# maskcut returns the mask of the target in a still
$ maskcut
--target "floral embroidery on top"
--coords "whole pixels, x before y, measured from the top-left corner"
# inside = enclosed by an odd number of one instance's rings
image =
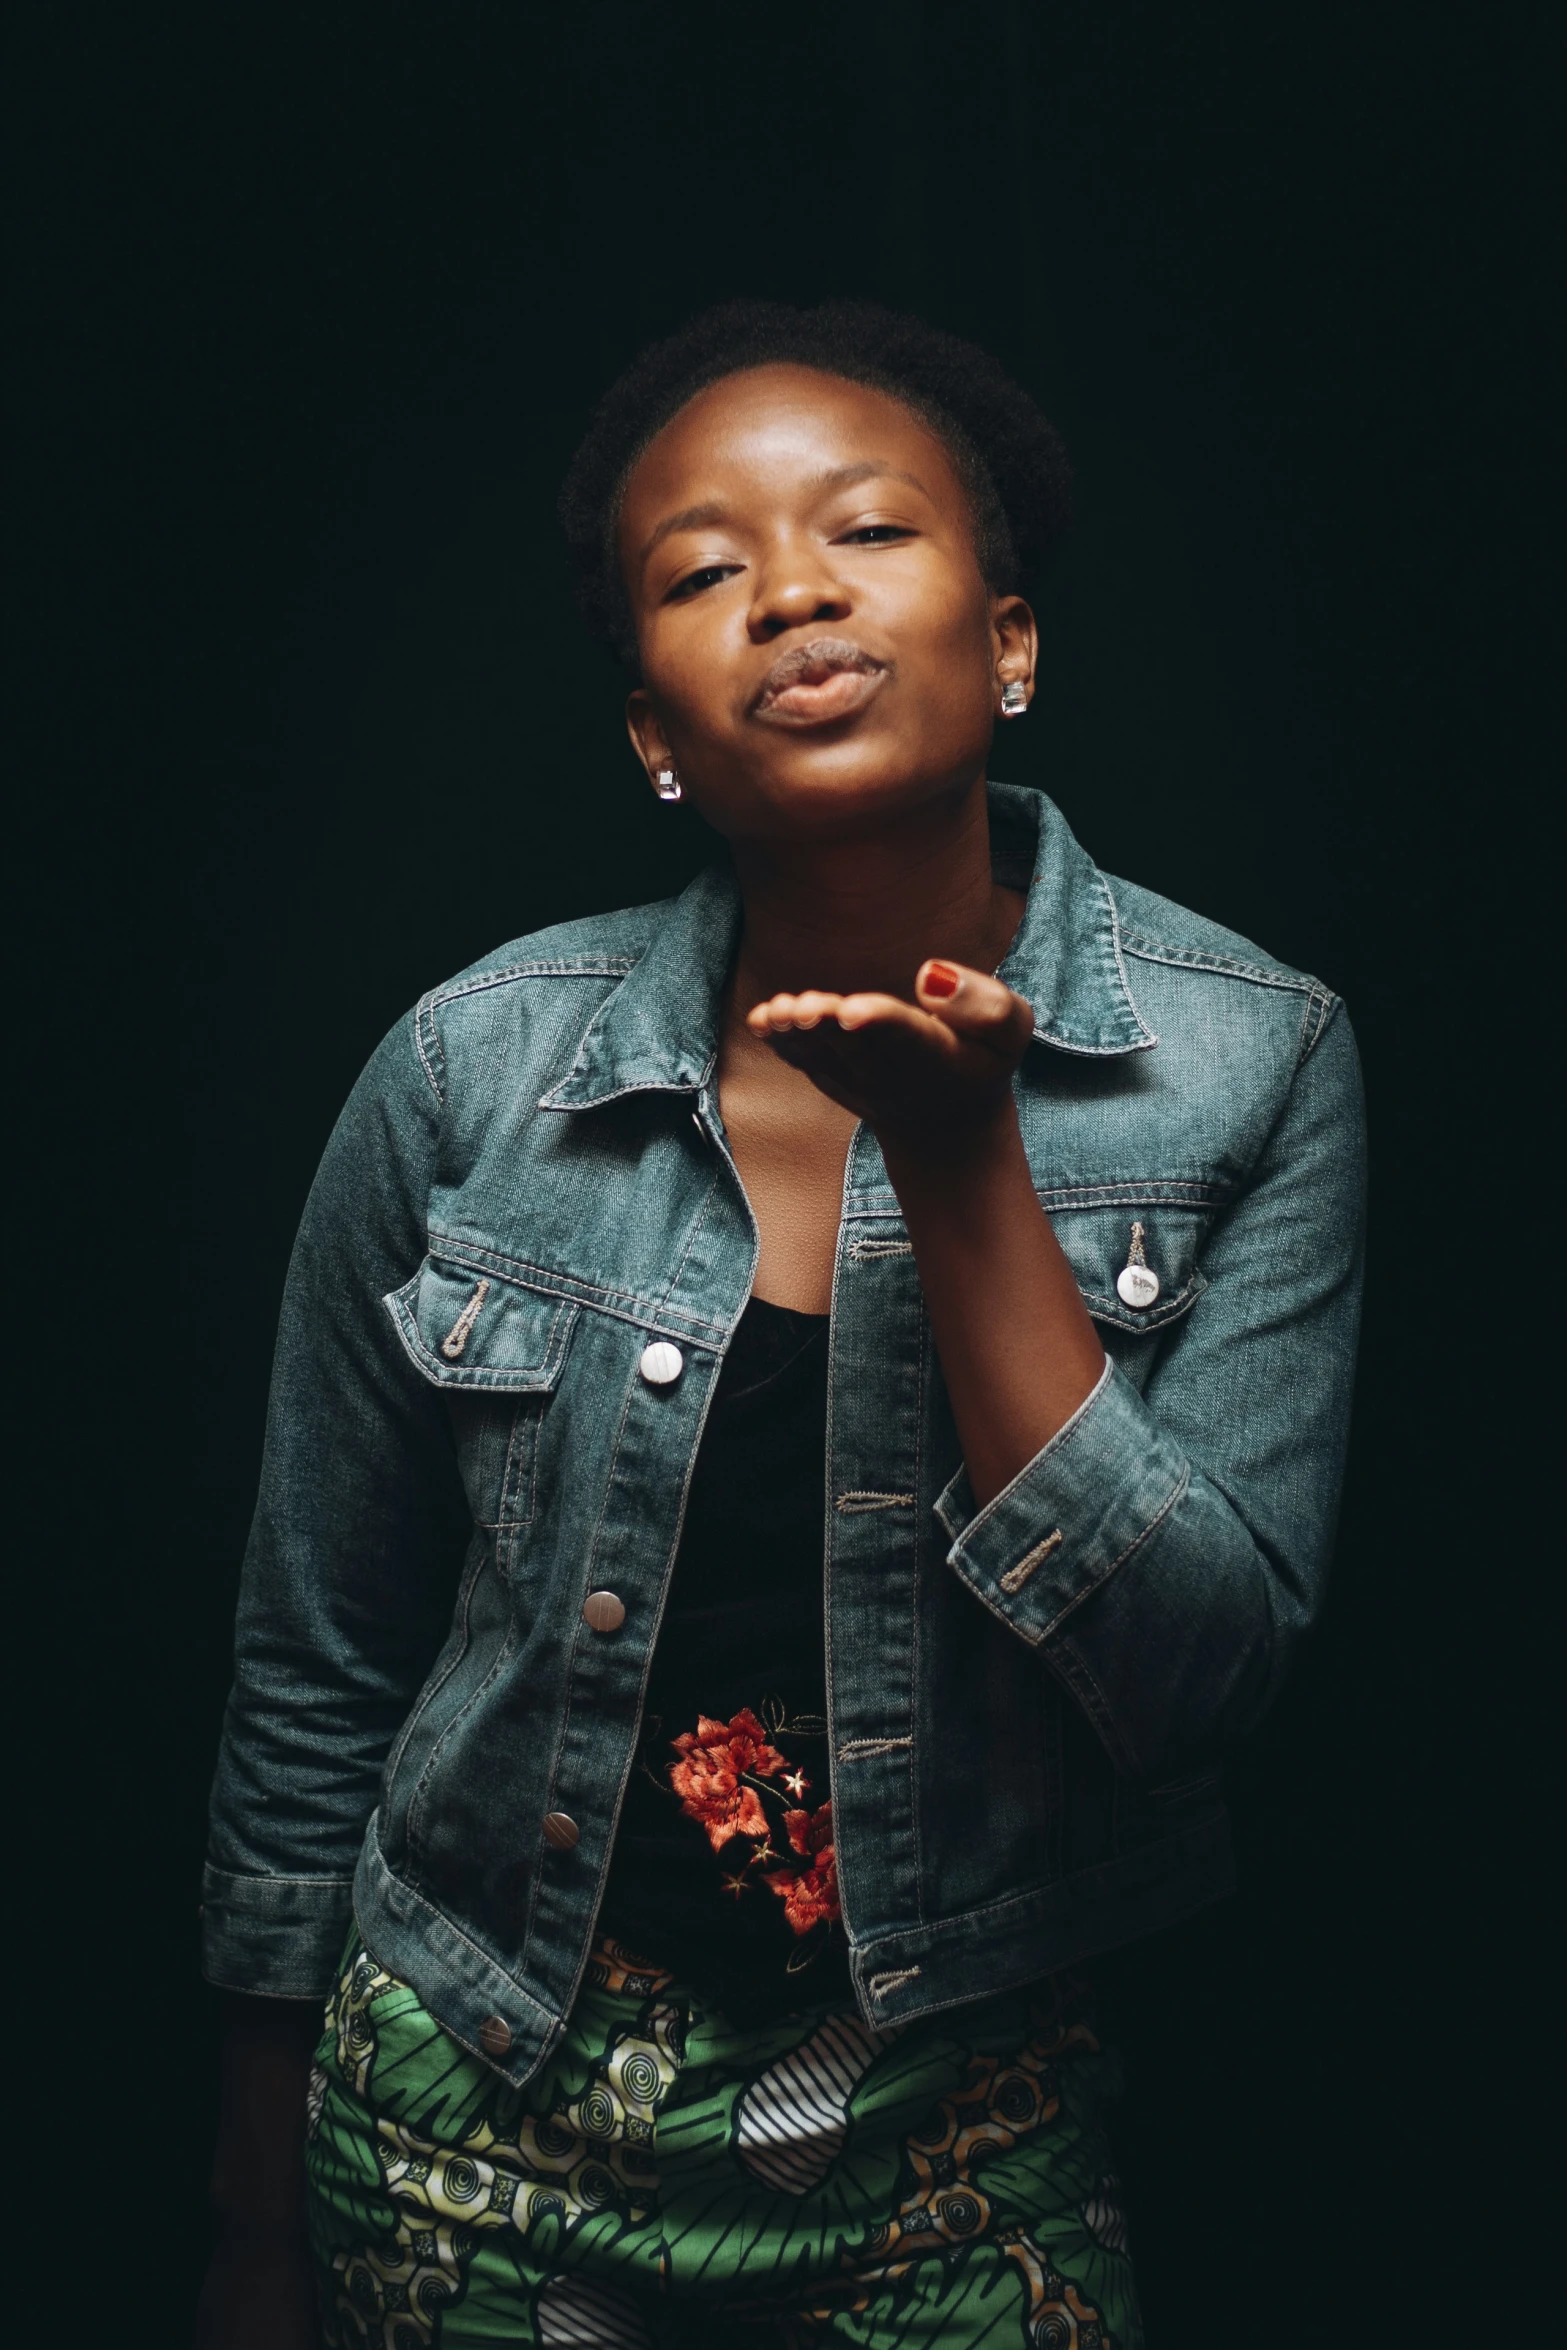
[[[840,1917],[830,1801],[815,1811],[791,1810],[784,1817],[791,1848],[808,1864],[802,1869],[786,1869],[767,1873],[766,1882],[784,1900],[786,1915],[795,1934],[803,1936],[819,1923],[830,1923]]]
[[[765,1839],[769,1828],[755,1785],[742,1783],[747,1777],[758,1783],[786,1771],[786,1758],[769,1743],[762,1724],[749,1709],[743,1709],[727,1724],[699,1715],[698,1728],[671,1741],[682,1760],[669,1766],[669,1780],[682,1801],[682,1811],[703,1826],[715,1853],[736,1834]]]
[[[702,1715],[695,1732],[685,1732],[671,1742],[680,1759],[668,1766],[668,1778],[685,1815],[701,1825],[715,1854],[740,1836],[753,1846],[741,1866],[723,1877],[724,1890],[739,1900],[754,1881],[749,1872],[759,1869],[762,1880],[783,1903],[788,1923],[798,1938],[841,1919],[830,1801],[814,1810],[786,1807],[784,1789],[800,1803],[812,1784],[802,1770],[792,1769],[753,1710],[745,1707],[726,1723]],[[773,1837],[775,1825],[799,1864],[768,1869],[765,1864],[781,1858]],[[781,1808],[781,1820],[771,1822],[763,1803],[764,1796]],[[777,1723],[772,1734],[786,1734],[787,1724]]]

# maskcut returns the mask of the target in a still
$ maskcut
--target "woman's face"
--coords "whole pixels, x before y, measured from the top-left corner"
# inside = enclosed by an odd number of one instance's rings
[[[673,759],[690,797],[720,832],[734,839],[857,832],[982,777],[1002,684],[1016,679],[1031,690],[1035,643],[1033,619],[1019,598],[992,594],[978,569],[968,497],[941,441],[894,397],[801,365],[768,365],[729,376],[696,397],[659,433],[630,474],[618,540],[640,651],[643,682],[627,705],[632,737],[650,773]]]

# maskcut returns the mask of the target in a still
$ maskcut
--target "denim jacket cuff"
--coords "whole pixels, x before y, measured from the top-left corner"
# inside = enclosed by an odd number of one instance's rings
[[[1136,1390],[1108,1359],[1100,1379],[1078,1410],[1000,1494],[976,1512],[966,1470],[961,1469],[935,1503],[936,1515],[954,1540],[947,1560],[978,1598],[1026,1641],[1038,1646],[1160,1525],[1189,1484],[1189,1464],[1158,1428]]]
[[[273,1997],[324,1999],[335,1983],[352,1917],[353,1878],[296,1878],[228,1873],[209,1864],[204,1871],[202,1973],[218,1987]]]

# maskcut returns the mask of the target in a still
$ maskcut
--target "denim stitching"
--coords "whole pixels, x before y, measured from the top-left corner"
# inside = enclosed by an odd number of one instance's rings
[[[536,977],[605,977],[624,978],[641,961],[640,957],[601,956],[576,959],[540,959],[527,961],[447,985],[431,992],[427,1000],[433,1009],[523,978]]]
[[[1116,1327],[1132,1335],[1140,1335],[1163,1327],[1189,1309],[1208,1288],[1207,1278],[1195,1269],[1188,1282],[1152,1307],[1139,1311],[1126,1308],[1119,1300],[1100,1293],[1082,1292],[1083,1301],[1092,1318],[1110,1322]]]
[[[471,1602],[491,1546],[486,1543],[466,1570],[454,1619],[460,1616],[463,1637],[446,1671],[433,1683],[417,1702],[386,1766],[382,1782],[390,1795],[395,1773],[401,1764],[418,1722],[424,1719],[468,1652],[471,1640]],[[440,1735],[410,1795],[406,1818],[405,1836],[414,1883],[420,1881],[416,1836],[416,1817],[420,1818],[428,1779],[447,1740],[457,1723],[454,1719]],[[499,1671],[512,1636],[509,1630],[502,1655],[485,1684]]]
[[[478,1558],[466,1565],[453,1612],[454,1625],[461,1623],[462,1637],[458,1650],[446,1672],[427,1692],[421,1692],[393,1744],[383,1769],[383,1784],[389,1795],[397,1773],[417,1725],[466,1653],[470,1631],[469,1620],[471,1593],[488,1549],[487,1544],[481,1548]]]
[[[654,1310],[680,1312],[680,1308],[671,1308],[669,1302],[675,1291],[696,1241],[710,1213],[722,1180],[722,1166],[715,1168],[708,1192],[693,1222],[681,1257]]]
[[[1038,1634],[1026,1635],[1039,1644],[1051,1638],[1074,1609],[1096,1590],[1150,1537],[1190,1490],[1190,1467],[1184,1464],[1175,1485],[1160,1508],[1128,1545],[1090,1582],[1070,1597],[1060,1611]]]
[[[1338,1000],[1329,989],[1319,987],[1314,990],[1303,1012],[1300,1038],[1297,1053],[1297,1072],[1311,1056],[1320,1040]],[[1311,1016],[1314,1009],[1317,1015],[1315,1025],[1311,1026]]]
[[[592,1539],[586,1553],[588,1565],[587,1590],[595,1587],[592,1571],[598,1552],[628,1421],[639,1383],[634,1375],[627,1379],[621,1412]],[[539,1903],[538,1892],[546,1847],[541,1836],[528,1896],[528,1930],[518,1961],[518,1973],[525,1971],[538,1920]],[[554,1797],[571,1719],[574,1672],[566,1676],[565,1703],[546,1785],[550,1796]],[[639,1692],[639,1711],[653,1648],[650,1642],[644,1666],[643,1690]]]
[[[645,1699],[654,1651],[662,1621],[663,1602],[667,1597],[670,1573],[682,1539],[697,1455],[718,1384],[715,1378],[710,1384],[694,1446],[688,1458],[676,1522],[666,1554],[661,1582],[659,1619],[645,1650],[637,1700],[639,1718]],[[634,1738],[626,1744],[624,1763],[614,1806],[617,1816],[635,1758],[636,1742]],[[611,1460],[611,1479],[617,1462],[632,1399],[637,1392],[637,1381],[628,1383],[626,1400]],[[613,1856],[614,1838],[606,1841],[594,1889],[594,1902],[599,1899]],[[610,1488],[607,1483],[604,1502],[595,1526],[593,1547],[589,1552],[589,1577],[587,1589],[593,1588],[592,1572]],[[584,1946],[583,1954],[566,2003],[568,2010],[575,2003],[589,1955],[589,1946]],[[529,1947],[532,1939],[532,1916],[530,1912]],[[542,1848],[538,1868],[543,1866]]]
[[[1062,1545],[1064,1538],[1062,1530],[1058,1527],[1021,1558],[1018,1562],[999,1577],[999,1588],[1010,1596],[1020,1591],[1040,1565]]]
[[[870,1978],[867,1986],[871,1997],[878,2000],[887,1996],[898,1987],[919,1977],[922,1970],[918,1965],[905,1969],[878,1973]]]
[[[498,1974],[506,1981],[509,1992],[517,2001],[553,2028],[546,2038],[546,2052],[559,2036],[560,2026],[545,2007],[523,1988],[521,1984],[463,1929],[456,1919],[430,1900],[419,1885],[401,1876],[392,1868],[383,1851],[377,1850],[380,1865],[402,1896],[425,1909],[438,1926],[471,1951],[487,1972]],[[380,1963],[379,1957],[356,1919],[367,1952]],[[463,2045],[482,2057],[483,2052],[464,2040]]]
[[[920,1630],[923,1616],[920,1592],[922,1531],[917,1520],[914,1532],[912,1568],[914,1587],[913,1626],[911,1636],[909,1715],[910,1724],[907,1799],[914,1856],[916,1919],[921,1926],[925,1923],[923,1852],[917,1780],[917,1753],[913,1732],[918,1726],[918,1696],[921,1678]],[[907,1498],[912,1507],[924,1481],[924,1433],[926,1422],[926,1398],[931,1335],[929,1314],[923,1311],[919,1315],[919,1360],[917,1369],[914,1474],[915,1492]]]
[[[518,1538],[532,1523],[536,1489],[538,1436],[546,1395],[542,1393],[519,1396],[514,1407],[502,1480],[500,1506],[504,1513],[492,1527],[497,1536],[507,1536],[505,1561],[502,1565],[499,1538],[497,1542],[497,1562],[508,1581],[514,1572]],[[507,1510],[508,1496],[512,1506]]]
[[[475,994],[531,977],[604,977],[621,979],[634,968],[637,958],[604,957],[530,961],[448,984],[427,993],[421,1000],[415,1015],[415,1037],[420,1059],[438,1101],[445,1105],[445,1094],[424,1048],[422,1029],[427,1020],[433,1049],[444,1073],[446,1063],[436,1018],[437,1010]]]
[[[480,1277],[470,1297],[464,1305],[440,1346],[440,1354],[449,1361],[456,1361],[463,1353],[492,1287],[489,1277]]]
[[[1287,992],[1317,991],[1323,984],[1309,975],[1255,965],[1215,950],[1177,947],[1159,942],[1127,929],[1121,936],[1127,952],[1139,959],[1209,972],[1214,975],[1240,978]]]
[[[430,1784],[444,1751],[464,1718],[481,1700],[509,1662],[516,1640],[517,1625],[513,1615],[489,1673],[444,1727],[434,1746],[409,1801],[405,1832],[413,1882],[423,1884],[419,1839],[428,1800]],[[472,1593],[490,1549],[486,1544],[468,1589],[463,1654],[467,1652]],[[450,1668],[455,1671],[460,1655]],[[449,1672],[439,1686],[444,1687]],[[438,1690],[430,1692],[432,1701]]]
[[[1026,1912],[1037,1899],[1042,1886],[1036,1884],[965,1910],[957,1920],[934,1920],[930,1931],[940,1936],[946,1926],[954,1924],[964,1930],[964,1940],[975,1938],[967,1929],[989,1928]],[[1084,1879],[1103,1875],[1107,1866],[1115,1869],[1117,1861],[1094,1863],[1053,1881],[1046,1889],[1054,1892],[1058,1887],[1080,1884]],[[1207,1832],[1203,1823],[1174,1830],[1164,1841],[1171,1846],[1192,1840]],[[901,1929],[870,1938],[862,1954],[867,1955],[880,1943],[901,1941],[906,1937]],[[964,2003],[963,1993],[940,2004],[947,2009]]]
[[[1107,1356],[1105,1366],[1093,1388],[1066,1423],[1047,1443],[1036,1458],[1058,1462],[1088,1422],[1092,1406],[1113,1382],[1113,1366]],[[1032,1466],[1032,1461],[997,1495],[971,1518],[954,1550],[970,1541],[976,1529],[996,1512],[1000,1504],[1022,1481]]]
[[[1150,1047],[1157,1045],[1158,1039],[1148,1028],[1142,1018],[1131,991],[1121,947],[1121,929],[1118,908],[1104,876],[1095,868],[1095,879],[1104,898],[1109,915],[1112,954],[1125,999],[1141,1033]]]
[[[1126,1205],[1194,1207],[1227,1205],[1240,1186],[1225,1178],[1191,1179],[1145,1177],[1087,1186],[1036,1186],[1036,1196],[1044,1206],[1062,1208]],[[912,1252],[912,1244],[877,1240],[868,1235],[855,1237],[849,1244],[850,1256]],[[854,1208],[854,1221],[867,1223],[892,1221],[902,1215],[896,1204],[885,1207],[862,1205]]]
[[[1103,897],[1108,918],[1109,962],[1113,964],[1125,1011],[1129,1013],[1138,1031],[1137,1040],[1092,1044],[1073,1042],[1036,1018],[1031,1040],[1076,1057],[1105,1058],[1156,1047],[1160,1039],[1146,1026],[1132,993],[1120,946],[1121,933],[1118,911],[1104,875],[1094,869],[1094,880]],[[1101,960],[1101,977],[1109,974],[1103,970],[1105,941],[1102,935],[1095,941]],[[1036,882],[1044,875],[1035,874]]]
[[[914,1742],[912,1735],[883,1738],[850,1740],[837,1750],[837,1759],[841,1761],[873,1757],[912,1749]]]
[[[857,1124],[846,1153],[840,1200],[839,1245],[835,1247],[828,1324],[829,1359],[826,1421],[824,1435],[824,1501],[835,1479],[836,1429],[834,1401],[838,1383],[836,1379],[840,1302],[848,1251],[841,1243],[852,1186],[855,1156],[862,1126]],[[832,1570],[833,1537],[829,1525],[824,1551],[823,1603],[824,1671],[828,1732],[829,1798],[837,1818],[836,1758],[832,1745],[835,1676],[833,1643]],[[852,1922],[844,1905],[843,1923],[852,1936]]]
[[[903,1493],[868,1490],[851,1490],[838,1496],[834,1503],[834,1509],[843,1514],[856,1514],[894,1508],[914,1506],[916,1495],[912,1492]]]
[[[659,1314],[672,1315],[721,1339],[725,1325],[704,1316],[667,1305],[667,1298],[659,1300],[600,1287],[589,1280],[459,1240],[431,1227],[427,1233],[428,1254],[473,1269],[485,1266],[504,1272],[508,1267],[518,1286],[572,1304],[582,1304],[640,1327],[660,1328]]]
[[[423,1031],[428,1018],[432,1046],[444,1069],[444,1055],[434,1017],[434,996],[427,993],[416,1008],[413,1018],[414,1040],[418,1057],[438,1103],[444,1108],[445,1096],[430,1059],[426,1052]]]
[[[1131,1774],[1134,1760],[1110,1713],[1102,1691],[1082,1657],[1063,1644],[1053,1654],[1051,1663],[1099,1732],[1102,1741],[1125,1773]]]
[[[283,1875],[272,1872],[227,1871],[207,1862],[206,1871],[226,1884],[249,1886],[311,1886],[329,1889],[354,1884],[353,1874],[342,1876]]]
[[[1226,1203],[1238,1187],[1233,1183],[1189,1181],[1182,1179],[1150,1179],[1143,1182],[1123,1182],[1088,1186],[1045,1188],[1035,1192],[1042,1204],[1058,1203],[1064,1206],[1125,1205],[1218,1206]]]
[[[710,1070],[694,1078],[672,1075],[615,1084],[606,1091],[573,1101],[562,1101],[558,1098],[583,1071],[580,1058],[571,1071],[538,1100],[537,1108],[570,1111],[598,1107],[636,1094],[653,1092],[700,1093]]]
[[[446,1391],[493,1395],[553,1393],[580,1303],[551,1292],[530,1290],[529,1294],[554,1297],[555,1306],[543,1355],[536,1365],[524,1366],[520,1370],[494,1366],[451,1367],[426,1346],[416,1316],[405,1303],[402,1288],[384,1299],[406,1353],[420,1374]],[[530,1382],[519,1390],[518,1380]]]

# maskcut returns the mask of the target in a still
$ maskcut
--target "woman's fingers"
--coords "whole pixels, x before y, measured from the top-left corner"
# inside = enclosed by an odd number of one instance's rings
[[[918,1002],[959,1036],[1008,1052],[1019,1053],[1033,1029],[1033,1009],[995,976],[934,957],[922,965],[915,979]]]
[[[781,993],[751,1008],[746,1015],[747,1027],[760,1038],[815,1029],[825,1021],[847,1031],[884,1023],[900,1023],[924,1028],[925,1023],[911,1007],[891,995],[868,992],[844,996],[826,991],[808,990],[798,995]]]
[[[749,1009],[746,1025],[760,1040],[777,1044],[788,1037],[817,1031],[846,1040],[858,1034],[877,1034],[898,1057],[911,1051],[924,1063],[932,1052],[943,1062],[968,1043],[1015,1065],[1034,1026],[1031,1008],[992,975],[935,958],[922,965],[916,979],[917,1003],[872,990],[845,994],[821,990],[781,992]]]
[[[897,997],[877,992],[858,992],[838,999],[837,1021],[840,1029],[850,1032],[876,1026],[900,1027],[915,1033],[923,1032],[927,1024],[919,1012]]]
[[[747,1029],[834,1100],[861,1116],[905,1129],[933,1120],[947,1133],[953,1120],[987,1109],[1020,1060],[1034,1023],[1030,1007],[989,974],[938,960],[922,965],[916,981],[917,1003],[870,990],[846,995],[820,990],[776,994],[746,1012]]]
[[[753,1007],[746,1015],[748,1027],[760,1037],[816,1028],[823,1019],[833,1017],[841,998],[826,991],[808,990],[800,994],[780,993]]]

